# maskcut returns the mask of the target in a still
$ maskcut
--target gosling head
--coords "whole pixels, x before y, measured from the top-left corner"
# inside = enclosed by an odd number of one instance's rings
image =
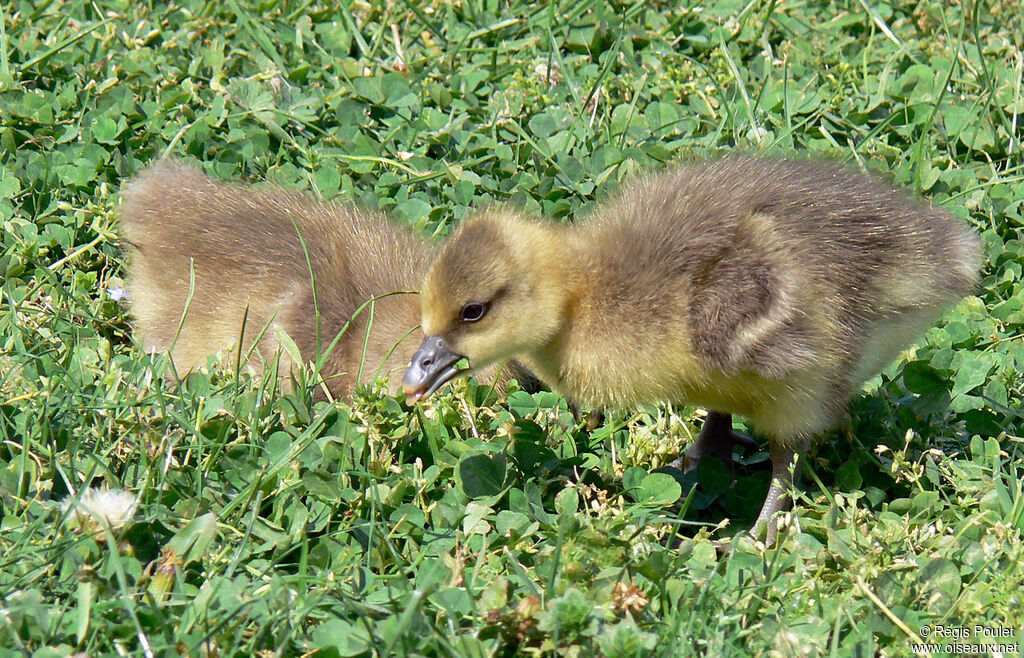
[[[505,211],[488,211],[468,220],[446,243],[427,275],[421,292],[423,343],[414,356],[403,380],[403,389],[410,404],[426,397],[457,376],[467,374],[491,364],[518,355],[528,355],[542,348],[550,342],[564,321],[567,293],[561,272],[565,265],[558,256],[562,228],[553,224],[546,224]],[[459,367],[462,359],[468,360],[468,367]]]

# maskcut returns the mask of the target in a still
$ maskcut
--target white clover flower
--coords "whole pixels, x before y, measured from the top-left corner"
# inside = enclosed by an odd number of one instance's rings
[[[135,495],[123,489],[87,488],[81,495],[73,511],[81,527],[94,526],[99,529],[106,527],[117,530],[132,521],[138,501]],[[65,509],[69,508],[74,501],[70,499],[64,503]]]
[[[123,287],[118,286],[118,287],[107,288],[107,296],[115,302],[120,302],[129,298],[129,292]]]

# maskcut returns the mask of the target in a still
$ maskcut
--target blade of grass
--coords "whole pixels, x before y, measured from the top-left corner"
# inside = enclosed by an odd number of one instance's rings
[[[45,61],[54,55],[75,44],[93,32],[109,23],[108,18],[95,24],[64,39],[52,48],[46,51],[22,64],[19,68],[19,73],[23,73],[28,70]]]

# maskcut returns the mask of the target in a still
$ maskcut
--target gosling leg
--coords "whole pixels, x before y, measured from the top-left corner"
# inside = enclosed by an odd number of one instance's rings
[[[772,481],[762,508],[754,525],[750,532],[751,536],[756,539],[764,534],[766,545],[770,546],[775,542],[778,531],[778,520],[775,513],[791,509],[792,501],[788,494],[793,482],[791,473],[796,453],[793,447],[780,444],[773,441],[770,446],[770,450],[773,467],[772,472]]]
[[[700,432],[695,441],[680,458],[676,459],[671,465],[686,472],[693,471],[704,457],[711,456],[721,460],[731,472],[734,471],[733,454],[734,446],[739,445],[751,448],[756,447],[756,443],[749,437],[736,432],[732,429],[731,414],[712,411],[708,415]]]
[[[590,411],[585,417],[586,421],[585,430],[591,433],[604,422],[604,411],[603,406]],[[567,400],[568,408],[577,424],[583,423],[584,418],[584,414],[579,405],[574,400]]]

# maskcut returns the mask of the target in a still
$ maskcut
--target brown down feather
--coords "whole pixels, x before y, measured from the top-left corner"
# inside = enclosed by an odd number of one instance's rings
[[[236,349],[246,315],[242,355],[248,352],[259,332],[268,326],[247,366],[258,372],[280,351],[279,329],[291,337],[305,361],[317,357],[317,328],[310,263],[321,317],[319,342],[324,352],[348,321],[352,321],[320,369],[333,396],[348,396],[355,381],[369,382],[378,374],[386,377],[406,365],[409,352],[421,339],[418,295],[396,294],[375,300],[368,332],[369,309],[352,318],[357,309],[372,298],[394,292],[417,290],[435,250],[419,237],[375,215],[345,204],[316,202],[301,193],[217,181],[196,168],[173,160],[162,160],[152,164],[127,183],[122,192],[121,227],[129,258],[128,290],[134,328],[146,350],[169,351],[180,374],[206,364],[209,355]],[[290,365],[287,350],[281,350],[280,374],[288,373]],[[399,377],[392,375],[389,386],[395,391]],[[194,289],[185,311],[194,272]]]

